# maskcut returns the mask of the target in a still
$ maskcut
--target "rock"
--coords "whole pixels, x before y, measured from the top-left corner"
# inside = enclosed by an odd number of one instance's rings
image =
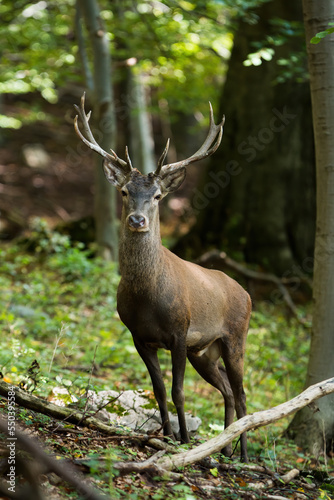
[[[97,412],[96,417],[106,422],[128,427],[138,432],[149,433],[153,433],[161,428],[160,412],[156,409],[149,408],[152,404],[143,391],[134,391],[130,390],[119,393],[119,392],[109,390],[96,393],[93,391],[88,391],[88,409],[96,411],[108,402],[116,409],[117,413],[111,413],[104,408]],[[194,435],[201,423],[201,419],[186,413],[187,427],[190,435]],[[177,415],[169,414],[172,428],[175,435],[179,440],[179,427]]]

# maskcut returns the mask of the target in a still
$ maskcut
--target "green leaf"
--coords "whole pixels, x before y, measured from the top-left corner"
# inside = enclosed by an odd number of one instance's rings
[[[217,477],[218,477],[219,473],[217,468],[214,468],[210,469],[210,472],[212,476]]]
[[[310,43],[315,44],[317,44],[324,38],[328,35],[334,33],[334,28],[328,28],[327,30],[317,33],[310,41]],[[334,23],[329,23],[329,25],[333,25]]]

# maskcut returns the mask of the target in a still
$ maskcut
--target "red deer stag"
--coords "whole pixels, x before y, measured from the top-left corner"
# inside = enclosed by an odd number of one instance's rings
[[[245,345],[251,309],[251,302],[248,293],[234,280],[222,272],[203,268],[193,263],[182,260],[163,246],[161,242],[159,222],[159,203],[162,198],[179,187],[185,178],[187,165],[207,157],[216,151],[222,139],[224,119],[219,125],[215,125],[212,108],[210,104],[210,127],[207,137],[199,150],[187,159],[171,164],[163,165],[168,151],[169,139],[155,171],[144,176],[133,167],[126,147],[125,160],[120,159],[112,149],[110,153],[103,150],[95,140],[89,126],[90,113],[86,116],[83,95],[80,106],[75,106],[83,125],[85,137],[78,128],[78,115],[74,122],[76,132],[85,144],[104,158],[103,167],[107,180],[119,190],[123,199],[119,253],[121,279],[117,295],[117,307],[120,318],[132,333],[134,344],[149,372],[160,412],[165,437],[173,435],[167,409],[166,391],[156,351],[161,348],[171,350],[172,366],[172,399],[177,411],[182,442],[190,442],[185,420],[183,383],[187,357],[199,374],[209,383],[220,391],[225,401],[225,427],[229,426],[233,421],[235,409],[238,419],[246,415],[246,398],[243,386],[243,372]],[[247,462],[246,433],[241,438],[241,458]],[[231,455],[231,445],[221,451],[227,455]],[[225,367],[220,362],[222,357]]]

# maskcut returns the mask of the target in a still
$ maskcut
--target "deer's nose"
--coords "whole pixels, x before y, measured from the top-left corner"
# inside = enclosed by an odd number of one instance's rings
[[[128,217],[128,223],[131,228],[135,229],[139,229],[145,227],[146,223],[146,221],[145,217],[141,215],[133,214]]]

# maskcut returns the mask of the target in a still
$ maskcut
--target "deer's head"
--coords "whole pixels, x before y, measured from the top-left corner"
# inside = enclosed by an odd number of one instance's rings
[[[159,201],[170,192],[174,191],[179,188],[185,178],[187,165],[207,157],[215,152],[219,146],[223,132],[224,117],[219,125],[215,125],[212,108],[210,103],[210,127],[207,137],[199,150],[190,157],[175,163],[164,165],[169,146],[169,139],[159,160],[157,168],[154,172],[144,175],[132,166],[127,146],[125,152],[125,160],[120,159],[112,149],[110,153],[103,150],[96,142],[89,126],[90,112],[86,115],[84,107],[85,99],[85,93],[81,99],[80,106],[75,106],[78,113],[74,121],[75,130],[82,141],[91,149],[97,152],[104,158],[103,167],[107,180],[120,191],[123,201],[123,215],[128,229],[134,232],[149,232],[152,223],[158,216],[158,209]],[[80,131],[78,125],[78,114],[81,119],[86,137]]]

